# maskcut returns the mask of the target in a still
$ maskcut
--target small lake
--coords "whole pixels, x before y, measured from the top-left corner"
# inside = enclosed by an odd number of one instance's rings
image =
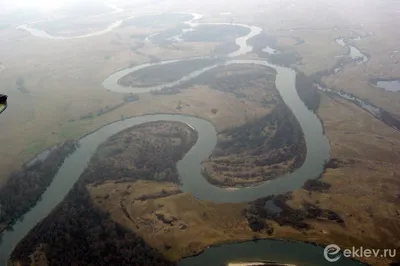
[[[400,78],[399,80],[383,81],[377,81],[377,85],[378,87],[390,92],[396,92],[400,91]]]
[[[269,46],[267,46],[263,49],[262,50],[262,51],[267,53],[270,54],[277,54],[281,52]]]

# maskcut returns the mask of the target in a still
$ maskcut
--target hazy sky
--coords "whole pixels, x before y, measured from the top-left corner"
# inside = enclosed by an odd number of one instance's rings
[[[45,9],[53,9],[63,4],[63,2],[67,1],[69,0],[4,0],[2,1],[0,0],[0,8],[9,9],[11,9],[23,7],[39,7]]]
[[[35,7],[47,10],[55,9],[60,7],[66,3],[75,2],[82,2],[82,0],[30,0],[0,0],[0,9],[12,9],[24,7]],[[99,0],[97,1],[101,2],[103,1]]]

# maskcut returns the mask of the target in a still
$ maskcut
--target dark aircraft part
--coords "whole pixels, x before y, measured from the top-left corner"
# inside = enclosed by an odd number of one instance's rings
[[[7,95],[0,94],[0,114],[4,111],[6,110],[7,106],[7,97],[8,99]]]
[[[7,104],[5,103],[0,103],[0,114],[4,111],[6,110],[7,106]]]
[[[0,103],[3,103],[7,101],[8,96],[3,94],[0,94]]]

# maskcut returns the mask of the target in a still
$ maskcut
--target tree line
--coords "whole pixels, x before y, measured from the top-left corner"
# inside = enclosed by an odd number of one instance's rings
[[[20,170],[11,174],[6,184],[0,190],[0,224],[6,224],[11,225],[17,219],[37,203],[43,193],[50,184],[61,166],[68,155],[74,152],[78,145],[78,143],[74,141],[67,141],[55,149],[51,150],[48,156],[43,161],[39,160],[30,165],[26,165]]]
[[[19,243],[10,257],[13,262],[20,262],[22,266],[41,261],[44,257],[48,265],[67,266],[73,265],[77,266],[98,265],[109,266],[113,265],[124,266],[171,266],[176,264],[167,260],[157,251],[149,246],[138,236],[132,231],[115,222],[108,213],[95,206],[86,186],[107,181],[121,182],[142,179],[158,179],[163,172],[165,180],[179,182],[175,164],[194,144],[197,140],[197,133],[181,123],[167,122],[162,121],[142,124],[125,130],[111,137],[99,147],[89,164],[89,168],[85,171],[64,200]],[[168,192],[163,192],[161,196],[165,196]],[[177,137],[181,141],[176,141]]]
[[[175,264],[163,258],[161,254],[149,246],[139,237],[122,226],[116,223],[111,219],[109,214],[95,207],[85,186],[82,182],[78,182],[69,193],[64,201],[58,205],[56,209],[47,217],[36,226],[17,246],[14,250],[11,256],[11,261],[19,261],[21,266],[30,266],[41,258],[31,256],[40,244],[45,255],[48,265],[67,266],[76,265],[74,266],[101,265],[108,266],[112,265],[125,266],[167,266]]]

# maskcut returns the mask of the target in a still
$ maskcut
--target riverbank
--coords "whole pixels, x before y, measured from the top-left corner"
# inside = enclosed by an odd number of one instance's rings
[[[160,150],[151,148],[145,141],[153,138],[148,123],[135,128],[147,134],[135,136],[140,139],[141,144],[136,147],[137,141],[127,139],[127,129],[119,134],[120,138],[114,136],[99,148],[100,152],[91,159],[98,167],[88,167],[83,175],[89,186],[90,197],[96,209],[109,213],[111,219],[145,240],[145,242],[172,260],[176,261],[183,257],[199,253],[206,247],[213,244],[251,240],[253,235],[251,230],[242,214],[246,204],[223,203],[219,204],[198,200],[188,193],[180,193],[178,187],[164,182],[137,181],[136,177],[170,177],[158,174],[143,175],[143,170],[158,169],[153,163],[158,163],[157,156],[161,156],[164,162],[168,162],[167,157]],[[35,235],[43,235],[45,244],[52,238],[55,234],[40,234],[41,230],[48,227],[41,223],[19,244],[13,256],[27,256],[27,252],[19,255],[20,251],[32,251],[33,240]],[[44,220],[49,222],[53,219],[58,219],[64,223],[67,219],[59,212],[66,209],[62,208]],[[150,151],[158,150],[154,156],[144,156]],[[131,164],[132,160],[138,163],[133,169]],[[140,160],[130,157],[141,154]],[[164,178],[164,180],[176,181],[176,176],[172,175],[175,179]],[[157,142],[152,141],[152,144],[165,143],[165,141]],[[117,169],[130,169],[126,173]],[[165,150],[173,152],[166,144]],[[129,148],[126,143],[136,144]],[[149,168],[145,167],[151,162],[153,166]],[[122,159],[124,153],[128,159]],[[121,147],[118,142],[125,143]],[[202,237],[198,238],[201,231]],[[113,159],[109,159],[111,153]],[[74,231],[71,227],[68,231]],[[84,195],[83,192],[76,193]],[[132,175],[133,171],[137,175]],[[90,208],[85,205],[85,209]],[[55,226],[59,226],[56,221]]]
[[[57,260],[57,265],[70,265],[75,262],[93,264],[93,257],[99,256],[99,250],[106,252],[112,252],[113,247],[123,246],[128,250],[119,250],[121,257],[113,252],[111,259],[103,254],[94,261],[98,262],[103,261],[110,265],[130,265],[140,256],[146,258],[141,265],[172,265],[146,244],[134,233],[122,227],[114,222],[111,217],[93,203],[97,201],[104,201],[116,206],[120,206],[126,216],[126,210],[122,202],[111,202],[109,193],[100,199],[91,197],[91,190],[113,181],[125,188],[123,195],[128,196],[130,187],[125,184],[139,180],[158,180],[158,182],[179,182],[175,163],[183,157],[197,141],[197,131],[181,122],[167,122],[159,121],[139,125],[122,131],[111,137],[98,148],[89,165],[65,200],[47,217],[34,228],[15,249],[11,256],[11,261],[31,264],[30,255],[37,253],[44,255],[47,261],[53,262]],[[162,189],[156,198],[179,193],[179,190],[171,193],[167,190]],[[144,193],[142,199],[151,198],[150,194]],[[134,170],[130,163],[135,160]],[[68,250],[65,249],[66,243],[70,243]],[[65,238],[59,235],[70,235]],[[109,234],[109,238],[102,237]],[[86,242],[89,237],[91,243]],[[110,237],[116,233],[116,237]],[[74,247],[79,248],[78,252]]]
[[[246,187],[257,186],[268,180],[274,179],[296,170],[303,164],[306,156],[306,145],[301,127],[291,111],[280,96],[275,84],[277,71],[270,67],[248,64],[242,65],[238,64],[220,66],[205,72],[194,78],[179,85],[178,90],[184,90],[188,87],[198,84],[208,86],[212,89],[234,96],[242,103],[240,108],[246,108],[245,121],[240,125],[231,127],[219,132],[217,145],[210,157],[203,162],[203,175],[212,184],[219,187]],[[260,117],[251,116],[251,110],[248,104],[250,102],[263,108],[266,114]],[[218,114],[220,109],[216,108],[210,111]]]
[[[358,156],[348,154],[345,158],[355,158],[351,165],[338,163],[332,163],[333,168],[326,171],[321,180],[331,185],[324,190],[315,189],[299,190],[295,191],[291,200],[287,202],[291,208],[300,209],[305,200],[321,208],[333,210],[343,218],[347,233],[351,238],[343,237],[343,229],[334,222],[329,224],[323,221],[313,220],[304,220],[311,227],[306,230],[299,230],[286,225],[280,226],[272,221],[267,221],[274,230],[271,236],[261,232],[252,232],[242,213],[246,205],[230,204],[218,204],[197,200],[187,193],[176,193],[174,187],[162,185],[158,182],[136,183],[114,183],[100,185],[92,188],[91,195],[96,197],[96,205],[100,209],[110,213],[112,220],[130,229],[169,258],[176,258],[197,254],[210,245],[224,243],[266,238],[279,238],[303,241],[312,241],[324,245],[331,243],[336,243],[341,246],[356,245],[367,246],[374,243],[369,237],[365,239],[365,234],[359,232],[360,224],[356,221],[360,219],[364,220],[363,230],[368,230],[379,235],[375,228],[368,220],[373,221],[382,215],[386,217],[387,208],[381,212],[374,211],[374,216],[367,219],[365,215],[372,212],[364,209],[362,202],[372,195],[374,187],[362,181],[364,177],[372,180],[379,171],[391,169],[387,163],[378,168],[372,165],[359,164],[359,156],[369,156],[369,160],[376,159],[376,151],[381,155],[381,159],[395,159],[385,145],[380,150],[387,150],[387,156],[375,149],[369,148],[367,153],[361,151]],[[331,124],[329,119],[333,114],[338,115],[338,122],[343,120],[352,123],[352,118],[348,118],[348,110],[338,113],[331,110],[337,110],[337,103],[333,99],[330,103],[324,95],[318,114],[325,123],[333,146],[336,150],[340,147],[356,147],[348,144],[362,136],[345,134],[343,129],[338,129],[342,137],[338,139],[331,133],[337,128],[336,124]],[[363,136],[375,136],[367,131],[372,129],[388,131],[387,133],[381,132],[380,135],[389,134],[390,128],[376,126],[370,127],[366,125],[360,132],[364,132]],[[364,123],[381,123],[372,118],[368,118],[360,109],[350,106],[351,110],[361,116]],[[106,202],[120,202],[124,197],[124,202],[136,202],[131,205],[124,204],[126,212],[118,204],[110,204]],[[343,194],[349,197],[364,197],[359,199],[360,204],[354,205],[354,201],[343,198]],[[354,194],[353,186],[356,183],[361,191]],[[150,188],[152,197],[143,198],[143,192],[148,194]],[[386,187],[386,193],[397,193],[395,188],[388,190]],[[379,202],[382,198],[374,196],[370,200]],[[164,188],[165,197],[159,198]],[[361,143],[374,143],[366,139]],[[125,193],[127,189],[131,191],[129,196]],[[335,152],[334,156],[339,157],[345,155],[340,155]],[[388,213],[392,218],[395,213]],[[388,235],[381,235],[385,240]],[[126,217],[127,212],[131,220]],[[364,226],[373,226],[368,229]],[[368,262],[373,262],[371,257]],[[201,227],[198,221],[202,221]],[[144,190],[144,185],[148,187]]]
[[[19,171],[12,173],[8,181],[0,190],[0,233],[6,229],[11,227],[22,215],[30,210],[40,200],[41,196],[49,185],[51,184],[55,175],[60,168],[67,157],[75,151],[78,145],[77,141],[68,141],[49,150],[45,157],[41,158],[33,159],[31,163],[27,164]]]
[[[287,202],[292,208],[303,209],[304,202],[311,203],[322,209],[328,209],[338,214],[342,218],[344,227],[336,223],[327,223],[318,219],[314,220],[307,218],[306,222],[312,227],[299,239],[313,241],[323,244],[335,243],[343,248],[354,246],[361,246],[373,248],[399,248],[396,239],[400,236],[400,232],[396,226],[399,220],[398,203],[398,191],[399,187],[398,176],[398,163],[400,144],[398,137],[398,132],[371,116],[355,105],[343,100],[322,95],[318,115],[324,123],[324,127],[332,148],[331,153],[334,163],[327,165],[326,169],[319,180],[329,186],[319,184],[316,189],[311,183],[303,188],[295,191]],[[363,261],[373,265],[387,265],[390,261],[399,260],[399,256],[395,258],[364,258]]]
[[[203,68],[217,63],[217,59],[207,58],[200,58],[196,59],[191,59],[180,61],[175,62],[167,65],[169,66],[165,68],[165,65],[156,65],[134,71],[122,77],[116,82],[120,85],[126,87],[153,87],[158,86],[178,80],[187,75],[195,71]],[[158,75],[154,75],[155,72]]]

